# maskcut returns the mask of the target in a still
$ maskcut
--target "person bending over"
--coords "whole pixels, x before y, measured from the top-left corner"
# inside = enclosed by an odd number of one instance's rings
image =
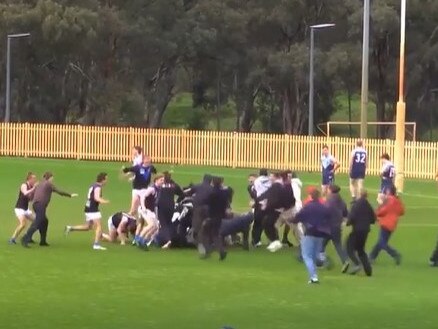
[[[115,242],[119,239],[121,245],[125,245],[127,241],[128,237],[128,233],[135,234],[136,228],[136,218],[124,212],[118,212],[110,216],[108,220],[108,234],[104,233],[101,237],[106,241],[111,242]]]

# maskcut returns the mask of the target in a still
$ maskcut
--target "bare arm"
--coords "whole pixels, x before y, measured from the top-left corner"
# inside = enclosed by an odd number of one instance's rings
[[[36,187],[36,185],[31,188],[32,189],[27,189],[27,185],[24,183],[23,183],[20,188],[21,192],[24,196],[27,196],[34,192],[34,191]]]
[[[98,202],[102,204],[107,204],[110,202],[107,200],[102,198],[101,195],[101,187],[96,187],[94,190],[94,199]]]

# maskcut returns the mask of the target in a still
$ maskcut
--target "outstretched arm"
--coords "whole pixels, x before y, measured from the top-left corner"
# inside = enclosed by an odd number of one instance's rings
[[[59,190],[56,186],[52,185],[52,191],[56,193],[61,196],[73,198],[73,197],[77,197],[79,195],[72,193],[74,194],[72,194]]]

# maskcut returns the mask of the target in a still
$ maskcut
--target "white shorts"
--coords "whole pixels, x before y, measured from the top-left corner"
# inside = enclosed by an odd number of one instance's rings
[[[116,228],[113,223],[112,221],[112,217],[113,216],[109,217],[108,222],[108,232],[111,232],[112,230],[116,230]]]
[[[85,218],[86,222],[92,222],[98,220],[100,220],[102,217],[100,212],[94,212],[92,213],[85,213]]]
[[[140,200],[144,199],[146,192],[147,189],[133,189],[132,192],[132,198],[140,198]]]
[[[20,208],[16,208],[14,209],[16,217],[19,218],[23,217],[23,216],[27,218],[31,218],[33,215],[32,211],[28,209],[29,210],[19,209]]]

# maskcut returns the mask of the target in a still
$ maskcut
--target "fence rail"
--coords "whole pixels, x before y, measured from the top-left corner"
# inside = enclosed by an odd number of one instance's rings
[[[132,146],[141,144],[152,157],[154,162],[187,165],[195,165],[282,169],[290,168],[299,171],[320,171],[320,154],[322,145],[327,143],[341,164],[341,172],[347,173],[351,150],[356,142],[351,138],[298,136],[246,133],[131,128],[121,127],[106,127],[36,124],[22,123],[24,124],[0,124],[0,155],[9,156],[77,159],[107,161],[129,161]],[[438,163],[438,143],[422,142],[406,142],[405,155],[405,177],[434,179]],[[369,155],[369,174],[378,175],[380,168],[380,155],[385,152],[393,156],[395,145],[393,140],[367,140],[366,145]]]

